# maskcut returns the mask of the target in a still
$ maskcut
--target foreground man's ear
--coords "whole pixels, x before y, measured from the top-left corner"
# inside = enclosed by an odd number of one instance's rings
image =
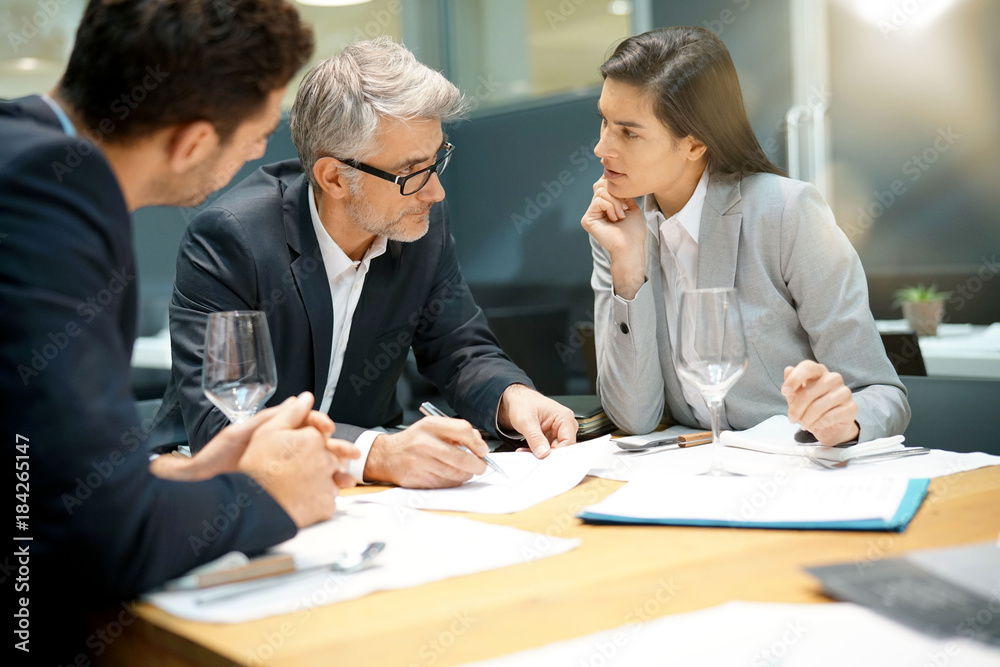
[[[169,166],[175,174],[183,174],[205,162],[217,150],[221,143],[215,128],[210,122],[201,120],[173,126],[162,131],[164,135],[163,140]]]

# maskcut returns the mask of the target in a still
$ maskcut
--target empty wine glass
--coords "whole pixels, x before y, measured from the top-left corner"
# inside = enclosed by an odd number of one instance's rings
[[[678,374],[697,388],[704,398],[711,412],[713,440],[712,445],[712,464],[706,475],[723,476],[736,474],[725,470],[722,460],[722,449],[719,439],[720,415],[724,398],[730,389],[743,374],[748,363],[745,338],[736,290],[719,288],[684,291],[681,296],[674,359]]]
[[[277,386],[276,367],[268,326],[264,313],[259,311],[227,311],[208,314],[202,380],[203,390],[209,400],[235,424],[243,422],[253,416],[275,392]]]

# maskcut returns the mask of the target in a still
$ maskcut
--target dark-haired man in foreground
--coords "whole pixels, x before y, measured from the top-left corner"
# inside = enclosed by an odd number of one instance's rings
[[[27,566],[28,576],[6,579],[15,596],[15,647],[31,664],[86,663],[88,650],[98,655],[107,648],[97,635],[83,636],[83,617],[89,611],[116,604],[231,550],[254,553],[293,536],[298,528],[332,516],[338,487],[352,483],[340,470],[357,452],[349,443],[328,440],[334,423],[311,409],[313,398],[306,392],[239,425],[225,429],[194,458],[162,457],[152,462],[131,436],[140,424],[129,383],[129,364],[136,324],[136,286],[129,212],[147,205],[195,205],[233,176],[246,160],[260,157],[280,117],[280,101],[290,79],[312,54],[312,35],[286,0],[241,0],[238,11],[212,0],[90,0],[63,79],[50,94],[0,103],[0,320],[0,433],[24,495],[15,508],[15,567]],[[129,97],[128,113],[115,113],[117,102],[141,88],[145,100]]]

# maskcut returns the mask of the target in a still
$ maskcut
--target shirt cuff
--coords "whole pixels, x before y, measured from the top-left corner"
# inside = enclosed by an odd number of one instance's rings
[[[507,389],[514,384],[521,384],[519,383],[511,383],[501,394],[495,412],[495,432],[503,439],[515,442],[521,442],[525,441],[524,436],[517,432],[512,433],[502,429],[499,423],[499,415],[500,405],[502,401],[503,395]]]
[[[638,295],[638,291],[636,295],[631,299],[626,299],[614,292],[612,295],[616,303],[626,308],[628,305],[633,303]]]
[[[357,447],[361,454],[359,458],[350,461],[348,467],[348,473],[360,484],[365,483],[363,474],[367,459],[374,441],[379,435],[383,435],[384,431],[368,430],[361,433],[354,442],[355,447]]]

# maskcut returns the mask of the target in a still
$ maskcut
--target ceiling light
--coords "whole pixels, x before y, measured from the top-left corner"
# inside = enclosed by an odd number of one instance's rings
[[[847,4],[857,15],[880,28],[886,36],[899,29],[910,28],[918,29],[928,26],[959,2],[959,0],[937,0],[933,2],[926,0],[841,0],[843,4]]]
[[[13,75],[30,74],[47,73],[55,71],[60,71],[62,65],[59,61],[45,58],[27,57],[21,57],[4,60],[0,60],[0,72],[4,72]]]
[[[631,11],[631,2],[628,0],[612,0],[608,5],[608,12],[613,15],[620,16],[630,15]]]

